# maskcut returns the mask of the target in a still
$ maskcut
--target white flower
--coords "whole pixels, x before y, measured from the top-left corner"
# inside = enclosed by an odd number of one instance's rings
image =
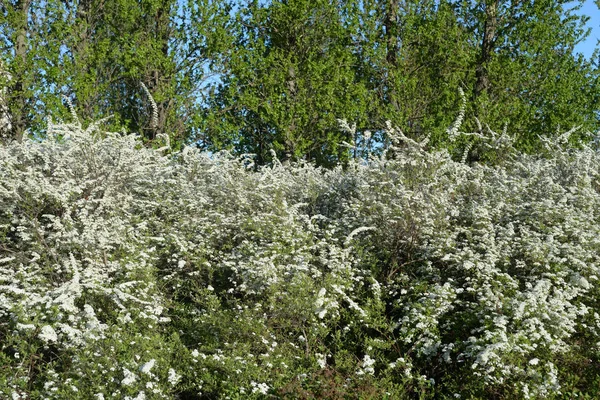
[[[318,314],[319,319],[323,319],[327,312],[327,307],[324,306],[325,299],[325,295],[327,291],[326,288],[321,288],[317,294],[317,298],[315,302],[316,313]]]
[[[125,386],[129,386],[136,381],[137,375],[136,375],[132,372],[126,368],[123,368],[123,371],[124,377],[121,382],[121,384]]]
[[[151,359],[151,360],[147,362],[140,367],[140,372],[144,374],[150,374],[150,370],[154,367],[156,361],[155,359]]]
[[[324,297],[327,291],[326,288],[321,288],[318,293],[317,296],[316,307],[320,307],[322,306]]]
[[[170,368],[168,372],[168,382],[173,386],[177,384],[181,378],[181,375],[177,374],[175,370],[172,368]]]
[[[34,324],[27,324],[17,323],[16,328],[19,330],[33,330],[36,328]]]
[[[363,368],[369,367],[375,364],[375,360],[370,357],[370,355],[366,354],[365,355],[363,359]]]
[[[265,395],[268,393],[269,387],[266,383],[257,383],[253,381],[251,381],[251,386],[253,386],[252,393],[259,393]]]
[[[144,400],[146,399],[145,392],[142,391],[138,393],[138,395],[132,400]]]
[[[354,237],[355,236],[363,232],[368,231],[376,230],[377,228],[376,227],[368,226],[363,226],[353,230],[347,237],[345,241],[345,246],[349,245],[351,241]]]
[[[56,342],[58,339],[56,332],[51,326],[47,325],[46,325],[42,327],[41,331],[38,336],[41,340],[47,343],[50,342]]]
[[[539,363],[539,359],[538,358],[534,358],[530,360],[529,363],[531,365],[537,365]]]
[[[591,285],[589,283],[587,279],[579,274],[576,274],[571,277],[571,283],[582,288],[586,290],[590,289]]]
[[[373,365],[375,364],[375,360],[370,357],[370,355],[366,354],[365,354],[363,358],[362,369],[361,374],[363,373],[374,374],[374,370]]]
[[[327,364],[326,360],[326,356],[322,354],[318,353],[316,354],[315,354],[317,359],[317,363],[321,369],[325,369]]]
[[[319,311],[318,314],[317,313],[319,319],[323,319],[327,312],[327,309],[323,308],[322,308],[317,311]]]

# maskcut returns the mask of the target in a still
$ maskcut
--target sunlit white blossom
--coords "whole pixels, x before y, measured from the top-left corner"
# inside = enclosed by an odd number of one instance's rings
[[[45,342],[55,342],[59,339],[56,332],[51,326],[47,325],[46,325],[42,327],[38,337]]]
[[[123,368],[123,373],[124,377],[121,381],[121,385],[128,386],[132,384],[136,381],[137,377],[137,375],[132,372],[128,369],[127,368]]]
[[[152,359],[147,362],[141,365],[140,368],[140,372],[144,374],[150,374],[150,370],[154,367],[156,360],[154,359]]]

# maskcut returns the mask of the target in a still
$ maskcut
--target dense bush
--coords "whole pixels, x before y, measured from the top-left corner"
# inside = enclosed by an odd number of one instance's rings
[[[50,125],[48,140],[8,144],[0,149],[0,397],[16,399],[293,398],[570,398],[578,394],[597,398],[600,379],[598,371],[600,336],[598,269],[600,250],[600,154],[588,145],[575,150],[563,148],[567,134],[547,143],[547,154],[536,157],[515,153],[508,135],[462,135],[466,148],[488,162],[480,164],[465,152],[431,151],[388,126],[392,145],[381,156],[371,156],[330,171],[302,163],[255,168],[250,157],[235,158],[225,153],[208,155],[187,147],[178,154],[144,148],[134,136],[103,132],[94,125],[85,130],[76,124]],[[459,137],[457,125],[448,133]]]

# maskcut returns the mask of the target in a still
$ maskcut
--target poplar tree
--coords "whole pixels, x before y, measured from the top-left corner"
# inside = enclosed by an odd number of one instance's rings
[[[461,23],[453,6],[445,1],[364,0],[359,2],[357,23],[359,27],[356,51],[360,59],[360,78],[367,86],[371,94],[369,117],[373,128],[385,126],[385,121],[391,121],[393,125],[401,127],[408,136],[421,138],[431,133],[440,136],[440,127],[451,124],[456,114],[458,94],[457,89],[463,85],[474,56],[473,48],[469,41],[469,33]]]
[[[598,66],[574,53],[574,47],[586,37],[585,24],[588,18],[573,13],[583,2],[547,0],[515,2],[516,1],[494,1],[460,2],[465,26],[469,29],[477,46],[477,55],[474,67],[475,77],[470,79],[472,106],[472,115],[498,128],[506,124],[508,131],[516,135],[520,146],[524,149],[535,150],[538,135],[551,135],[560,128],[566,130],[581,125],[581,133],[597,130],[600,126],[600,120],[598,115],[600,86]]]
[[[2,114],[5,121],[6,136],[21,141],[27,131],[33,131],[44,123],[46,115],[41,99],[52,90],[52,72],[49,66],[58,64],[60,44],[55,35],[56,22],[61,16],[51,2],[47,3],[36,0],[8,0],[0,3],[0,62],[1,66],[0,77],[0,89],[3,101]]]
[[[10,126],[9,136],[20,140],[27,130],[36,137],[43,136],[46,115],[66,119],[70,118],[61,96],[69,96],[83,122],[114,115],[110,128],[140,132],[149,141],[166,132],[177,146],[190,142],[209,150],[229,149],[257,154],[258,163],[269,162],[273,149],[279,158],[315,160],[319,165],[333,165],[353,155],[341,142],[356,143],[362,136],[338,128],[338,117],[356,123],[357,132],[373,131],[375,146],[386,140],[381,129],[387,120],[403,129],[407,135],[419,139],[431,134],[433,145],[452,147],[445,135],[460,106],[458,87],[468,95],[465,129],[478,130],[475,118],[497,130],[506,125],[523,149],[536,150],[538,135],[582,125],[580,132],[599,130],[600,87],[598,65],[572,53],[576,44],[585,38],[585,18],[573,14],[573,3],[565,0],[507,1],[361,0],[333,1],[286,0],[227,2],[208,0],[6,0],[0,6],[0,81],[3,99],[0,108],[4,129]]]
[[[271,150],[275,151],[279,158],[288,159],[304,158],[322,165],[332,165],[351,156],[347,148],[339,145],[344,141],[350,143],[355,139],[339,129],[337,118],[346,118],[360,123],[368,117],[364,111],[368,99],[366,89],[356,78],[356,59],[352,51],[350,31],[343,18],[344,2],[295,0],[283,1],[276,0],[266,4],[251,0],[241,6],[236,15],[236,37],[234,46],[225,53],[225,67],[220,83],[216,85],[207,110],[206,143],[213,148],[229,147],[238,151],[256,154],[258,164],[271,160]]]
[[[207,76],[207,66],[215,52],[225,41],[229,6],[220,2],[198,0],[182,1],[144,0],[139,2],[111,0],[100,2],[85,0],[73,4],[74,9],[70,35],[67,40],[69,50],[65,60],[68,65],[67,78],[71,80],[72,93],[78,110],[88,119],[95,119],[111,114],[116,116],[113,125],[125,127],[129,130],[142,133],[145,138],[152,140],[159,133],[167,133],[173,142],[182,144],[197,129],[198,97]],[[153,121],[154,106],[157,120]],[[143,88],[142,83],[148,90],[147,94]]]
[[[381,126],[385,120],[390,120],[411,136],[419,138],[432,134],[433,142],[446,147],[445,133],[461,105],[456,89],[462,88],[468,97],[465,129],[478,130],[474,116],[498,131],[506,124],[508,131],[517,136],[518,146],[535,151],[538,134],[553,134],[559,126],[566,129],[581,125],[581,132],[598,130],[599,124],[597,112],[599,87],[597,66],[573,53],[574,46],[584,39],[586,18],[574,15],[572,2],[548,0],[519,2],[511,1],[440,1],[364,0],[357,9],[364,39],[356,49],[361,58],[361,77],[375,96],[369,118]]]
[[[155,0],[108,0],[104,1],[84,0],[14,0],[1,4],[0,27],[4,34],[0,36],[0,60],[3,60],[8,79],[3,75],[0,79],[6,90],[5,98],[11,121],[11,137],[21,139],[27,127],[36,136],[43,135],[46,116],[69,119],[69,110],[64,106],[63,96],[69,97],[82,121],[93,121],[110,115],[114,116],[108,128],[138,132],[151,141],[159,133],[169,134],[172,143],[183,144],[201,124],[198,114],[200,100],[209,71],[208,65],[216,58],[218,49],[227,42],[230,4],[208,0],[171,1]],[[156,125],[153,121],[153,100],[156,111]],[[145,93],[142,84],[147,87],[152,99]]]

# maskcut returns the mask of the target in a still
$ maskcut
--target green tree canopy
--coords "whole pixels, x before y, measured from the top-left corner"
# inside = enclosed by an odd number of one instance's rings
[[[207,113],[207,137],[213,147],[233,147],[244,152],[255,153],[260,164],[270,159],[270,149],[275,150],[280,157],[297,159],[303,157],[321,164],[330,165],[348,156],[348,149],[339,145],[343,141],[351,142],[354,138],[339,130],[336,118],[345,118],[366,123],[368,102],[368,92],[356,75],[357,60],[353,52],[351,30],[344,19],[345,2],[291,0],[287,1],[274,1],[268,4],[251,1],[241,6],[236,15],[236,41],[226,54],[225,72],[210,101]]]
[[[20,140],[28,128],[33,136],[43,137],[46,116],[69,119],[62,97],[68,96],[85,122],[113,115],[110,128],[136,131],[151,141],[160,133],[167,133],[175,146],[192,143],[209,150],[231,149],[238,153],[255,153],[259,164],[270,162],[272,149],[282,159],[306,159],[329,167],[354,155],[343,142],[365,144],[361,132],[373,131],[372,146],[379,147],[387,141],[383,128],[388,120],[415,140],[431,135],[433,145],[452,147],[445,134],[460,108],[459,87],[467,94],[465,129],[479,130],[475,117],[497,130],[506,125],[522,149],[536,151],[539,135],[579,126],[581,134],[600,129],[600,86],[598,64],[573,53],[576,44],[586,37],[585,17],[573,13],[578,3],[564,0],[517,1],[425,0],[351,0],[347,1],[303,0],[251,0],[224,2],[211,0],[6,0],[0,9],[0,61],[4,62],[0,80],[4,89],[2,115],[10,119],[10,136]],[[357,131],[339,129],[337,118],[356,123]]]
[[[0,27],[5,34],[1,35],[0,59],[4,60],[11,76],[7,98],[12,118],[12,137],[22,137],[26,126],[38,133],[43,131],[44,118],[49,115],[66,118],[68,113],[61,103],[64,94],[75,103],[77,113],[83,120],[89,121],[113,115],[112,128],[117,129],[123,127],[130,131],[141,132],[147,139],[154,139],[159,132],[168,133],[174,143],[184,143],[198,126],[199,99],[217,51],[226,41],[230,6],[221,2],[206,0],[173,1],[145,0],[140,1],[118,0],[95,1],[91,0],[22,0],[5,3],[0,18]],[[142,83],[146,86],[156,102],[157,122],[155,127],[151,122],[152,102],[143,91]]]

